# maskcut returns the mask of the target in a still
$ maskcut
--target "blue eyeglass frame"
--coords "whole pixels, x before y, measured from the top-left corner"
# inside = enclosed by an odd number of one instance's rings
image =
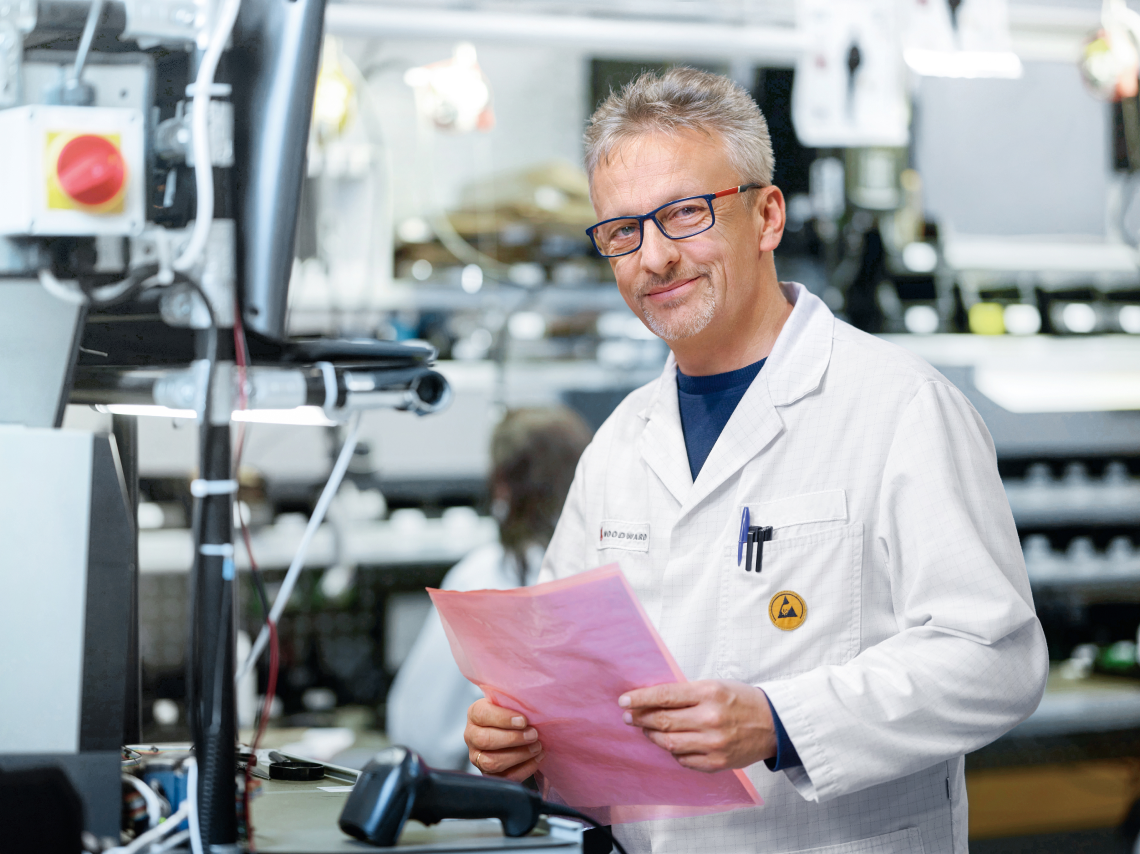
[[[671,240],[681,240],[698,235],[710,229],[715,225],[716,217],[712,201],[715,199],[764,187],[758,183],[750,183],[736,186],[719,192],[686,197],[670,201],[643,215],[620,216],[601,221],[589,227],[586,232],[599,255],[605,258],[621,257],[638,252],[643,244],[645,231],[644,226],[646,220],[652,219],[662,235]],[[710,224],[703,229],[681,237],[672,237],[666,233],[656,214],[664,209],[683,202],[697,199],[704,200],[708,206],[711,216]],[[620,220],[637,220],[639,227],[639,241],[636,247],[625,252],[609,255],[604,254],[596,242],[595,232],[601,225]]]

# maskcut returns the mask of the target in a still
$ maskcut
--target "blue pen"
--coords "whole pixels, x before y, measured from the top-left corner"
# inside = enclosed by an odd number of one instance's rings
[[[750,516],[748,507],[744,506],[742,514],[741,527],[738,539],[738,549],[737,564],[739,566],[743,557],[744,547],[747,539],[750,526]]]
[[[741,564],[742,557],[745,561],[745,570],[751,572],[753,567],[753,547],[756,546],[756,559],[755,568],[758,574],[762,569],[763,543],[772,540],[773,528],[768,526],[751,526],[749,508],[745,506],[742,513],[741,529],[738,539],[738,545],[737,566]]]

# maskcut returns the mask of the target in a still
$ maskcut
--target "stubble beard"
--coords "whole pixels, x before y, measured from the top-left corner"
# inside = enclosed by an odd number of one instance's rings
[[[716,313],[716,300],[710,279],[704,271],[699,271],[695,274],[702,279],[699,290],[659,306],[650,306],[645,293],[651,288],[694,277],[690,275],[678,275],[652,281],[646,284],[637,297],[646,324],[654,334],[667,342],[681,340],[695,336],[707,327]]]

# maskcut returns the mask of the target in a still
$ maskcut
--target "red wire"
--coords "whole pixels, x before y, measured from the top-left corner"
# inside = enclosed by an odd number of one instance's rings
[[[268,711],[275,693],[279,664],[279,652],[276,623],[270,619],[267,623],[270,634],[270,664],[266,695],[265,712],[262,716],[254,742],[254,750],[259,745],[267,725],[269,717]]]
[[[243,800],[246,821],[247,839],[250,850],[255,850],[253,825],[250,810],[250,793],[253,765],[256,761],[256,754],[267,726],[275,693],[279,668],[279,645],[276,625],[267,612],[265,620],[269,633],[270,660],[267,686],[258,720],[258,727],[252,745],[252,756],[246,767]],[[235,310],[234,338],[235,344],[235,358],[239,374],[239,400],[241,410],[247,409],[247,344],[241,318],[240,305]],[[260,571],[252,551],[251,537],[247,521],[239,505],[238,515],[243,540],[253,573]],[[245,442],[245,421],[239,423],[233,468],[236,477],[238,475]]]

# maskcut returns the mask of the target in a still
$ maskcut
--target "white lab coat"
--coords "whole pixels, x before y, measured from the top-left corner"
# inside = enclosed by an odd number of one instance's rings
[[[397,673],[386,702],[387,734],[393,743],[407,746],[418,752],[431,767],[477,773],[470,763],[463,735],[468,707],[483,696],[481,690],[462,675],[455,662],[438,613],[433,606],[408,656]],[[517,562],[498,542],[476,548],[449,571],[440,586],[449,590],[506,589],[519,586],[520,576]],[[541,547],[533,546],[527,550],[526,584],[534,584],[543,555]]]
[[[600,429],[582,459],[539,579],[545,582],[617,560],[681,669],[691,679],[728,678],[758,685],[769,695],[803,761],[803,767],[773,774],[761,762],[745,770],[767,803],[760,807],[705,817],[622,825],[617,832],[630,851],[677,852],[967,852],[967,812],[963,757],[1016,725],[1037,708],[1049,665],[1011,512],[998,474],[993,443],[981,419],[963,395],[934,369],[913,355],[837,320],[820,300],[798,285],[782,285],[795,306],[763,368],[735,410],[695,481],[691,479],[679,415],[673,358],[659,379],[630,394]],[[738,532],[745,505],[753,525],[774,527],[758,575],[737,565]],[[803,625],[789,632],[776,628],[767,611],[776,593],[799,593],[808,608]],[[612,534],[649,528],[648,540]]]

